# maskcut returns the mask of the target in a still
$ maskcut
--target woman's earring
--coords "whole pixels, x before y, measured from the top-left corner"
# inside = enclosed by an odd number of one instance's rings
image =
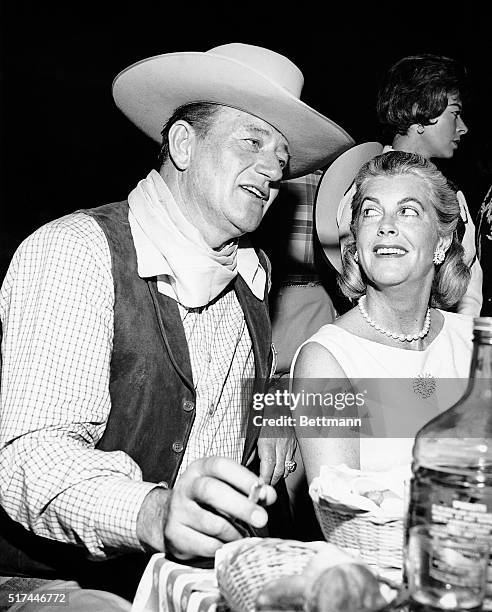
[[[441,247],[437,247],[434,252],[433,262],[435,265],[439,265],[443,263],[446,254],[444,249]]]
[[[354,256],[354,260],[357,264],[359,261],[358,252],[356,251],[355,251]]]
[[[422,124],[418,124],[417,129],[417,133],[419,134],[423,134],[425,129],[423,125]]]

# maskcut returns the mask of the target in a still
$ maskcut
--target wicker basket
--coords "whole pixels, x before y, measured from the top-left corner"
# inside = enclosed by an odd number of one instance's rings
[[[391,568],[402,569],[403,529],[403,518],[384,519],[362,510],[358,511],[349,507],[320,498],[318,502],[313,501],[316,515],[325,538],[329,542],[353,554],[357,554],[367,563],[379,571]]]
[[[219,588],[226,602],[233,612],[253,612],[255,608],[255,601],[259,593],[267,583],[283,576],[300,574],[311,559],[316,553],[317,548],[313,544],[292,540],[285,540],[274,538],[250,538],[236,543],[224,545],[223,559],[218,563],[216,558],[216,571]],[[233,544],[238,544],[237,549]]]

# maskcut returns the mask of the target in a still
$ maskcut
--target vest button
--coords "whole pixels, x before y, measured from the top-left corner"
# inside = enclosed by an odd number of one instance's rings
[[[182,405],[183,410],[187,412],[194,410],[195,406],[194,402],[190,400],[183,400]]]
[[[181,453],[183,450],[183,444],[179,442],[174,442],[172,446],[173,451],[177,453]]]
[[[160,482],[156,483],[158,486],[164,489],[169,489],[169,485],[167,481],[158,481]]]

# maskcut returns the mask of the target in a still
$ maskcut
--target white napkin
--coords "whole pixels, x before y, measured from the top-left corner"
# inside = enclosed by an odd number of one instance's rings
[[[411,474],[410,465],[400,466],[386,471],[372,472],[366,472],[350,468],[344,464],[336,466],[321,466],[319,476],[313,479],[309,490],[311,498],[317,503],[321,499],[345,505],[351,508],[368,511],[377,516],[388,518],[402,518],[404,514],[404,500],[405,482],[409,480]],[[382,500],[380,504],[376,503],[366,494],[371,491],[371,497]]]

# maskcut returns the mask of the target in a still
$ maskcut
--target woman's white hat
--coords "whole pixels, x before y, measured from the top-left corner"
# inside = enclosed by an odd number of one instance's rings
[[[315,203],[315,229],[320,243],[326,256],[331,264],[338,272],[342,272],[341,252],[344,242],[350,235],[350,226],[352,215],[351,205],[353,194],[350,190],[355,177],[362,166],[372,158],[382,153],[383,145],[377,142],[368,142],[353,147],[341,155],[326,169],[319,183]]]
[[[160,143],[162,127],[180,105],[196,102],[210,102],[232,107],[259,117],[277,129],[288,140],[291,159],[283,178],[292,178],[306,174],[327,164],[355,143],[341,127],[300,100],[300,96],[304,80],[301,71],[286,57],[265,48],[241,43],[231,43],[216,47],[206,52],[181,52],[159,55],[137,62],[121,72],[113,81],[113,94],[116,104],[129,119],[150,137]]]

